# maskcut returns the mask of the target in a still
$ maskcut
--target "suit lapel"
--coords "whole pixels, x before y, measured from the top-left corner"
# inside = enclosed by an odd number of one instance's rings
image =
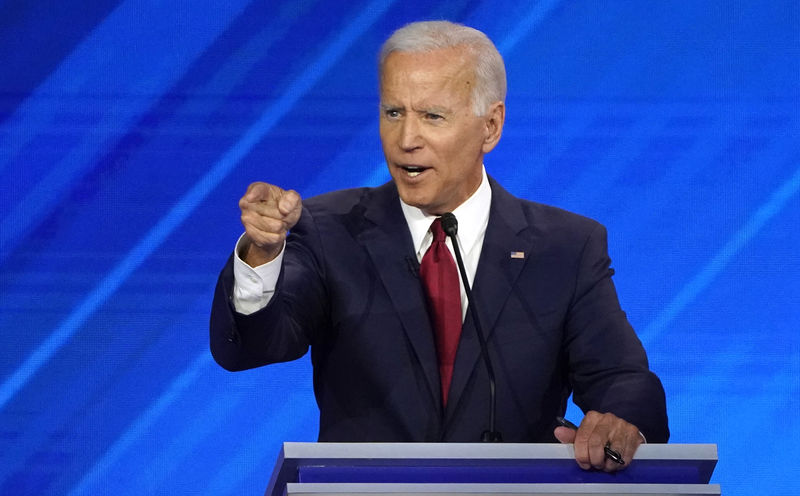
[[[489,343],[500,314],[523,267],[533,250],[533,235],[528,229],[529,223],[524,214],[519,200],[510,194],[490,178],[492,190],[492,199],[489,221],[472,290],[484,335]],[[467,385],[477,366],[483,367],[475,325],[470,310],[467,315],[459,344],[446,413],[446,422],[456,410]],[[477,432],[476,441],[481,435]]]
[[[437,410],[441,413],[441,399],[438,367],[432,328],[426,309],[427,303],[418,273],[418,264],[411,237],[401,209],[397,192],[393,183],[388,183],[374,190],[361,202],[364,221],[355,234],[356,238],[365,248],[369,254],[417,357],[427,381],[430,397]]]

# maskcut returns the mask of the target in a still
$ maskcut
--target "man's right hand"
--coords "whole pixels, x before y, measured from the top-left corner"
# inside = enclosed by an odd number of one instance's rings
[[[242,223],[246,231],[246,235],[241,246],[239,255],[243,261],[252,267],[258,266],[273,260],[280,254],[288,231],[296,224],[300,217],[302,209],[302,203],[300,195],[294,190],[284,190],[277,186],[261,182],[256,182],[251,184],[239,202]]]

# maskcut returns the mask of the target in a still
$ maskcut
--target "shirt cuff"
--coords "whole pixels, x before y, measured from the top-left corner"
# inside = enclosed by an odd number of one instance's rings
[[[238,240],[234,250],[234,259],[233,264],[234,282],[232,300],[235,309],[238,313],[249,315],[267,306],[274,293],[280,273],[285,246],[281,250],[280,254],[271,261],[256,267],[251,267],[238,256],[244,233]]]

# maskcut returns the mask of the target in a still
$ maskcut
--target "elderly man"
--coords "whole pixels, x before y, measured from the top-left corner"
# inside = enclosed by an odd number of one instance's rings
[[[211,350],[219,365],[234,371],[299,358],[311,348],[321,441],[359,441],[476,442],[487,427],[489,391],[473,319],[450,250],[437,218],[451,211],[459,220],[459,242],[480,323],[484,330],[497,384],[497,429],[509,442],[574,442],[578,465],[611,471],[626,466],[607,457],[607,445],[629,463],[642,440],[666,443],[668,432],[663,389],[657,377],[649,371],[645,352],[620,307],[611,278],[604,228],[595,221],[551,207],[515,198],[486,174],[482,160],[499,142],[505,118],[505,71],[502,58],[488,38],[478,30],[447,22],[420,22],[399,29],[383,46],[380,57],[380,138],[392,181],[380,187],[338,191],[302,201],[297,193],[264,183],[252,183],[239,203],[245,232],[219,279],[211,317]],[[572,391],[577,404],[587,413],[577,431],[555,425]]]

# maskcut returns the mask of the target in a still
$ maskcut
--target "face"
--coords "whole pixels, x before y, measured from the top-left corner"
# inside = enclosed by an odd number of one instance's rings
[[[470,56],[460,47],[426,53],[393,52],[385,60],[382,68],[380,93],[381,99],[380,134],[386,162],[403,201],[431,215],[439,215],[453,210],[467,199],[480,185],[483,156],[493,149],[499,139],[504,117],[503,102],[496,102],[483,117],[474,116],[471,105],[471,93],[476,81]]]

